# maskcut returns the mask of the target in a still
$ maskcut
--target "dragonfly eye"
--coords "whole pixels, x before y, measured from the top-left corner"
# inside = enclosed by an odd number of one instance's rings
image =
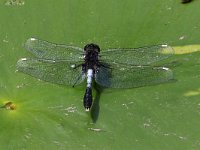
[[[95,51],[100,52],[100,47],[96,44],[90,43],[92,44],[88,44],[84,47],[84,51]]]

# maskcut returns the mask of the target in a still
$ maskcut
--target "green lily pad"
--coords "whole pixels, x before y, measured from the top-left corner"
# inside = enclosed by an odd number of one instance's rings
[[[99,1],[93,0],[61,0],[57,1],[49,0],[24,0],[22,5],[12,5],[12,7],[5,5],[7,1],[1,2],[0,17],[1,18],[0,27],[1,34],[0,39],[0,125],[1,132],[0,141],[0,148],[7,150],[57,149],[61,150],[70,149],[107,149],[166,150],[189,149],[198,150],[200,145],[200,135],[199,131],[200,119],[200,52],[199,38],[200,40],[199,6],[200,2],[196,0],[186,4],[182,4],[181,1],[170,1],[158,0],[154,1],[142,0],[127,0],[123,1],[117,0],[103,0]],[[126,48],[138,47],[163,43],[167,43],[173,47],[175,51],[175,55],[162,63],[173,70],[174,74],[174,81],[169,83],[132,89],[98,89],[94,90],[94,106],[90,113],[86,113],[82,105],[82,101],[85,90],[85,84],[73,88],[55,85],[41,81],[16,71],[16,63],[19,58],[32,56],[23,47],[24,42],[31,37],[35,37],[56,43],[62,43],[82,47],[86,44],[91,42],[99,44],[102,50],[109,48],[121,47]],[[13,104],[15,109],[11,109]]]

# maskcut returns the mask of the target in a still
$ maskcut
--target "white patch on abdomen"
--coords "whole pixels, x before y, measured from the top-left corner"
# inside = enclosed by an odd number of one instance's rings
[[[87,74],[87,87],[91,87],[92,83],[93,74],[93,70],[92,69],[88,69]]]

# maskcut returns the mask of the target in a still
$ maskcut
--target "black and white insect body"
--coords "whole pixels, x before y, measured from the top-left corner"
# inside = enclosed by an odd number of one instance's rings
[[[98,60],[98,55],[100,51],[100,49],[98,45],[94,44],[87,44],[84,48],[85,53],[84,56],[85,63],[82,66],[83,72],[86,73],[87,71],[87,84],[86,91],[84,97],[83,104],[87,112],[88,111],[89,111],[92,105],[92,85],[93,77],[95,73],[98,66],[99,61]]]
[[[82,83],[87,77],[87,84],[85,94],[83,100],[83,104],[86,110],[89,111],[92,105],[92,82],[96,82],[99,86],[114,88],[132,88],[136,87],[152,85],[167,82],[173,78],[173,73],[169,68],[163,67],[158,67],[156,63],[173,55],[174,51],[170,46],[166,45],[158,45],[136,48],[120,48],[104,50],[100,52],[99,46],[95,44],[87,44],[83,49],[78,47],[65,45],[61,45],[52,43],[34,38],[29,38],[25,44],[25,48],[36,57],[30,58],[21,58],[17,63],[17,70],[42,80],[53,83],[58,84],[69,86],[75,86]]]

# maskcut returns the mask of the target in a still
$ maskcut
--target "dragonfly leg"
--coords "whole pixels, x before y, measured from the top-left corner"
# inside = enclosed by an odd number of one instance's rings
[[[84,76],[86,75],[83,73],[80,75],[79,76],[74,83],[72,87],[74,88],[78,81]]]
[[[85,76],[86,70],[85,64],[80,64],[74,67],[74,69],[76,69],[81,66],[82,66],[82,74],[77,78],[72,87],[76,87],[75,86],[80,79],[84,76]]]

